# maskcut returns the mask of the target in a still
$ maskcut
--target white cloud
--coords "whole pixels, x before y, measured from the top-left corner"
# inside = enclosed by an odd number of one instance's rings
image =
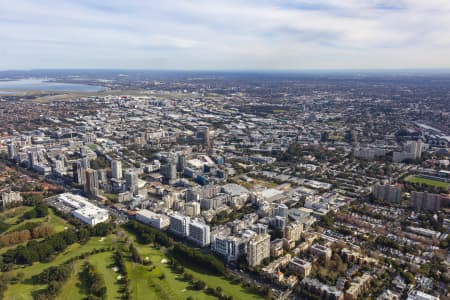
[[[0,1],[0,69],[12,68],[77,67],[102,68],[127,67],[131,68],[208,69],[285,69],[322,68],[383,68],[450,67],[446,52],[450,51],[450,1],[440,0],[236,0],[145,1],[133,0],[92,1],[88,0],[70,1],[46,0],[36,1],[28,0]]]

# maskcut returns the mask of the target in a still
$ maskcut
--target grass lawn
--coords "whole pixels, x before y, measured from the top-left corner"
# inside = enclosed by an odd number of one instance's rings
[[[48,267],[59,265],[71,258],[79,255],[83,253],[89,252],[96,248],[99,249],[103,247],[107,247],[112,245],[114,237],[111,235],[104,239],[96,237],[90,239],[85,245],[75,244],[69,246],[66,250],[55,257],[55,259],[48,263],[43,263],[37,262],[30,266],[26,266],[20,267],[12,271],[8,272],[9,275],[14,276],[20,272],[24,273],[24,280],[28,279],[37,274],[38,274]],[[31,293],[42,288],[39,286],[20,283],[20,284],[9,285],[5,295],[5,299],[32,299]]]
[[[24,224],[33,222],[38,222],[44,224],[48,224],[52,226],[54,230],[54,234],[62,231],[67,227],[71,227],[71,225],[68,225],[66,221],[58,216],[55,215],[53,210],[49,208],[49,213],[46,217],[30,219],[26,220],[23,221],[18,224],[16,224],[18,220],[17,220],[21,215],[18,216],[7,220],[8,225],[9,224],[14,224],[5,232],[11,232],[16,230],[16,229]],[[25,212],[29,210],[25,210],[22,214],[22,216]]]
[[[182,262],[185,268],[185,272],[192,274],[195,279],[204,281],[208,287],[216,288],[216,287],[220,286],[226,295],[233,296],[234,299],[264,299],[256,295],[248,292],[239,285],[234,285],[224,278],[213,274],[209,274],[202,269],[196,267],[186,262]],[[163,272],[165,277],[162,283],[163,286],[165,281],[167,281],[170,287],[174,287],[174,289],[179,291],[189,286],[189,283],[182,281],[180,275],[173,273],[169,266],[160,262],[167,257],[162,251],[151,247],[135,243],[135,244],[143,258],[149,257],[153,264],[159,272]],[[204,293],[196,291],[192,295],[189,290],[182,292],[182,300],[191,295],[195,299],[217,299]],[[173,299],[178,299],[171,295]],[[155,274],[159,277],[159,273]]]
[[[212,300],[217,298],[190,288],[190,283],[183,280],[181,275],[173,272],[169,265],[165,264],[163,260],[169,257],[161,250],[147,245],[135,244],[144,260],[147,256],[153,264],[146,266],[133,263],[129,255],[125,253],[125,259],[132,292],[132,299],[155,299],[184,300],[190,296],[197,300]],[[40,285],[35,285],[24,283],[33,276],[41,272],[48,267],[59,265],[71,258],[90,251],[106,247],[120,245],[127,236],[134,240],[134,235],[121,233],[120,237],[113,234],[105,238],[93,237],[84,245],[74,244],[58,255],[50,263],[43,263],[37,262],[30,266],[19,267],[7,273],[12,277],[20,272],[24,273],[24,280],[18,284],[9,284],[4,299],[11,300],[31,300],[33,293],[47,287]],[[220,286],[223,290],[225,295],[233,296],[234,299],[264,299],[247,291],[238,284],[234,285],[224,278],[207,272],[186,262],[182,262],[185,267],[185,272],[192,274],[195,280],[203,280],[208,287],[216,288]],[[107,299],[115,300],[120,298],[120,287],[117,283],[118,274],[113,269],[113,252],[103,252],[85,258],[104,276],[107,289]],[[79,273],[83,264],[83,260],[79,260],[74,263],[73,273],[70,279],[66,282],[62,293],[57,299],[71,300],[81,299],[86,296],[79,281]]]
[[[450,189],[450,183],[443,182],[435,180],[423,178],[415,176],[410,176],[406,178],[405,181],[412,183],[416,183],[428,185],[433,186],[440,188]]]
[[[193,290],[189,288],[190,283],[181,280],[181,275],[175,273],[165,264],[160,261],[166,257],[160,250],[152,249],[155,251],[142,251],[141,247],[140,252],[146,254],[142,257],[149,257],[152,262],[152,266],[144,266],[128,262],[127,267],[132,286],[133,295],[133,299],[152,299],[183,300],[190,296],[195,299],[202,300],[217,299],[200,291]],[[164,278],[159,277],[164,273]]]
[[[41,285],[21,284],[17,284],[13,285],[10,285],[4,296],[4,300],[33,300],[33,292],[43,289],[47,288],[46,287],[45,285]],[[13,294],[11,291],[9,290],[13,290]]]
[[[57,299],[66,300],[75,300],[82,299],[86,296],[83,292],[82,287],[80,286],[78,273],[81,271],[82,263],[82,261],[76,261],[73,266],[73,271],[70,278],[64,285],[62,289],[64,291],[62,296],[61,294]]]
[[[27,223],[35,223],[35,222],[43,224],[50,224],[53,228],[53,233],[61,232],[67,228],[73,227],[65,221],[65,220],[59,217],[54,214],[53,210],[49,209],[49,213],[48,216],[42,218],[38,218],[26,220],[18,224],[15,224],[18,221],[10,221],[13,219],[8,219],[8,223],[13,225],[3,234],[14,231],[23,225]],[[10,249],[16,248],[19,244],[1,248],[0,251],[0,255],[4,253]],[[20,216],[28,210],[25,210]],[[19,217],[14,217],[15,219]],[[26,244],[26,242],[21,244]]]
[[[145,268],[141,266],[137,266],[127,261],[126,265],[128,274],[130,281],[133,299],[139,299],[140,297],[144,298],[145,297],[149,299],[169,299],[168,297],[162,289],[159,284],[156,285],[149,271]]]
[[[118,291],[119,287],[116,283],[117,277],[117,273],[111,268],[113,261],[112,256],[114,252],[105,252],[97,254],[88,257],[86,260],[90,262],[94,267],[104,278],[107,289],[107,300],[113,300],[120,299]],[[68,282],[66,282],[63,288],[63,294],[56,299],[67,300],[77,300],[82,299],[87,296],[83,286],[81,284],[79,278],[79,273],[82,269],[84,261],[80,260],[74,264],[74,272]]]
[[[239,284],[233,284],[226,279],[222,277],[213,274],[209,274],[203,270],[193,265],[186,262],[183,262],[186,268],[186,271],[193,274],[194,278],[204,281],[208,287],[216,288],[217,287],[221,287],[226,295],[233,296],[234,299],[265,299],[261,297],[248,291]]]
[[[91,256],[87,259],[94,267],[104,278],[107,289],[107,299],[111,299],[111,300],[120,298],[119,290],[119,286],[117,283],[117,278],[118,274],[112,269],[113,265],[113,252],[105,252]]]
[[[17,207],[9,209],[8,209],[0,214],[0,217],[5,220],[3,221],[6,223],[12,225],[16,224],[21,216],[25,213],[33,209],[33,207],[25,206],[19,206],[21,207]]]

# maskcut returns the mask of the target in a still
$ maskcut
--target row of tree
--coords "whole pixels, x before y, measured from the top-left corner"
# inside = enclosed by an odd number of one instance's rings
[[[175,243],[172,252],[173,256],[177,258],[178,260],[183,261],[189,262],[196,265],[200,266],[208,270],[220,275],[226,275],[226,270],[224,264],[217,258],[210,254],[205,254],[196,249],[192,248],[180,243]]]
[[[118,282],[123,286],[122,292],[123,298],[125,300],[131,299],[131,295],[132,293],[130,287],[127,269],[126,268],[125,261],[122,253],[120,250],[116,250],[113,257],[116,265],[118,269],[118,273],[122,276]]]
[[[126,228],[137,236],[139,242],[144,243],[142,244],[154,243],[158,244],[162,246],[169,247],[174,243],[171,238],[167,236],[167,234],[161,231],[143,224],[139,223],[136,221],[129,221],[125,226]]]
[[[105,281],[102,275],[98,273],[95,269],[89,262],[85,262],[82,272],[80,274],[80,279],[85,287],[89,295],[95,296],[94,300],[95,299],[105,299],[106,297],[107,290],[106,286]],[[87,299],[94,299],[91,297]]]
[[[131,243],[129,248],[132,260],[136,263],[143,264],[143,260],[140,254],[137,249],[134,245],[135,244]]]

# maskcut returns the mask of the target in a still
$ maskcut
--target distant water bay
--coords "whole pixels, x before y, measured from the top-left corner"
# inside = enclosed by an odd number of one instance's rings
[[[32,79],[26,79],[7,81],[0,81],[0,93],[11,93],[11,91],[42,91],[65,92],[95,92],[102,91],[108,89],[105,87],[85,84],[69,83],[51,82],[44,79]]]

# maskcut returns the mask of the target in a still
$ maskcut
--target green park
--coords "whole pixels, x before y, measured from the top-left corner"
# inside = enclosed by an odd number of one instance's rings
[[[139,235],[125,227],[115,227],[103,236],[92,235],[80,241],[69,244],[62,250],[42,260],[29,263],[11,263],[7,266],[3,265],[2,282],[3,299],[11,300],[34,299],[63,299],[67,300],[84,299],[220,299],[263,299],[247,286],[244,286],[238,278],[231,278],[198,264],[174,257],[170,248],[148,240],[143,242]],[[53,228],[51,236],[71,231],[74,226],[48,208],[48,215],[24,220],[23,216],[34,208],[25,206],[4,211],[0,215],[0,220],[4,226],[1,236],[26,228],[23,224],[31,223],[37,226],[47,225]],[[102,297],[95,297],[83,274],[87,264],[92,267],[93,272],[101,274],[99,281],[103,290]],[[55,288],[53,282],[46,284],[40,279],[45,272],[50,273],[64,266],[65,274]],[[28,243],[38,243],[46,238],[39,238],[11,246],[1,245],[0,254],[3,262],[9,251],[13,253],[20,247],[26,248]],[[123,257],[123,271],[117,260],[117,252]],[[53,288],[55,292],[49,298],[49,293]],[[137,254],[140,260],[135,260]]]

